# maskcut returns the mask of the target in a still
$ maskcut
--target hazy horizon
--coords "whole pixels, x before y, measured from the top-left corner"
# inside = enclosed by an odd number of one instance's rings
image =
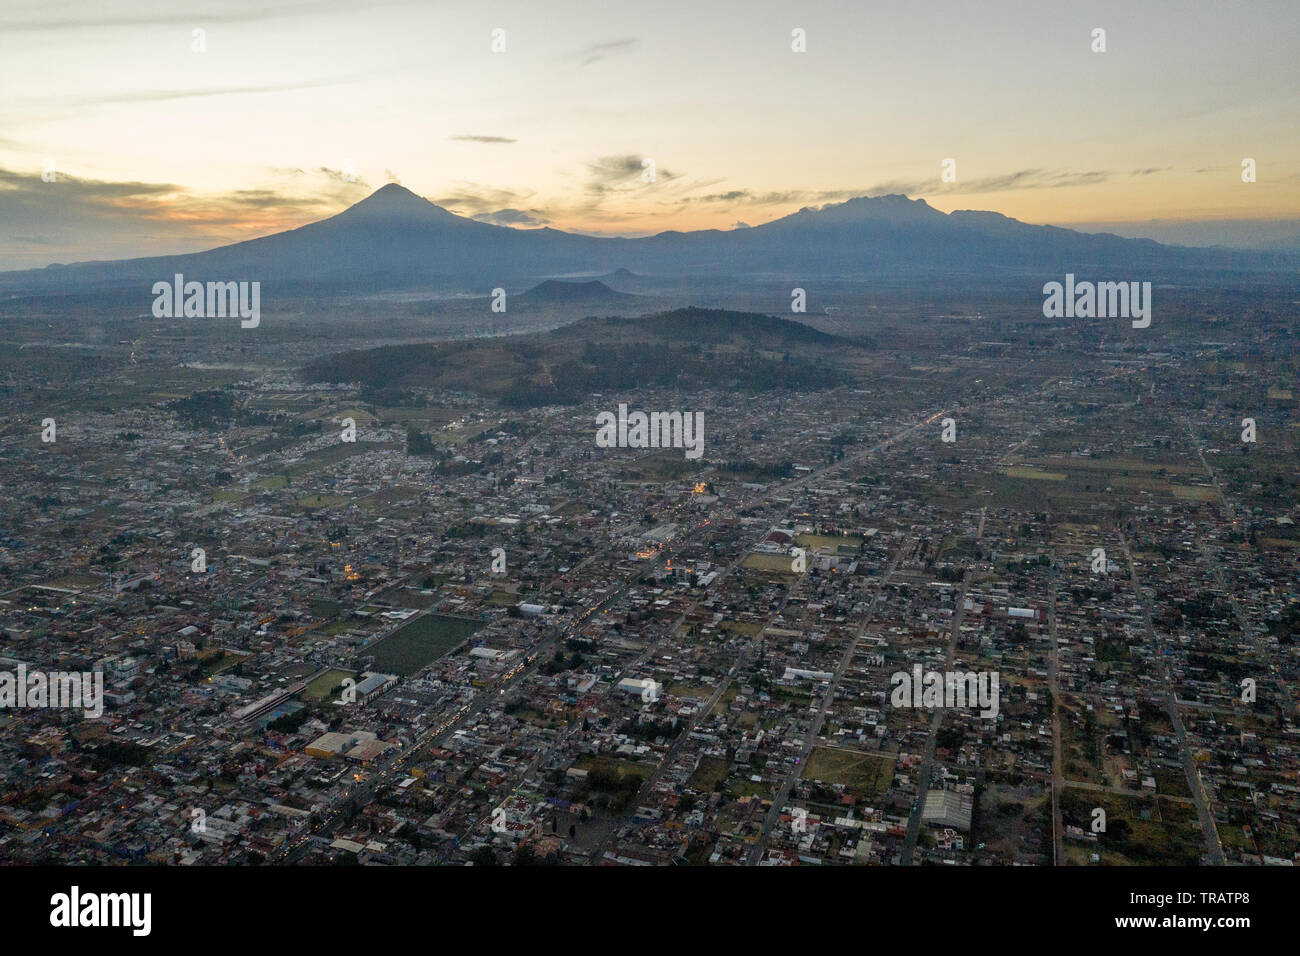
[[[91,3],[11,4],[0,25],[7,119],[0,143],[0,269],[197,251],[300,226],[338,212],[392,180],[459,214],[499,224],[613,236],[757,225],[799,210],[862,195],[904,193],[942,210],[985,209],[1030,222],[1189,244],[1300,248],[1300,136],[1294,124],[1300,89],[1287,39],[1300,24],[1300,10],[1283,2],[1189,10],[1177,4],[1097,4],[1086,12],[1047,10],[1016,2],[978,10],[942,2],[924,13],[756,3],[744,16],[670,1],[653,17],[579,1],[547,6],[383,3],[362,12],[333,0],[211,7],[128,0],[107,13]],[[1256,161],[1257,182],[1242,183],[1241,162]],[[1096,28],[1105,29],[1106,52],[1094,52]],[[941,163],[951,159],[951,182],[941,179]]]
[[[1090,228],[1054,223],[1034,223],[1030,225],[1053,225],[1093,234],[1109,233],[1125,238],[1152,239],[1167,245],[1194,247],[1274,251],[1300,250],[1300,221],[1277,221],[1246,224],[1238,222],[1178,223],[1154,220],[1146,223],[1096,223]],[[603,239],[625,234],[629,238],[650,236],[656,233],[607,234],[559,229],[563,232]],[[761,225],[788,217],[791,213],[783,213],[767,221],[722,228],[722,233]],[[225,243],[215,246],[203,244],[196,248],[175,248],[166,252],[179,255],[219,248]],[[851,197],[872,199],[900,195],[911,201],[928,202],[922,197],[914,197],[903,194],[882,194],[878,196]],[[846,201],[820,204],[800,208],[804,210],[818,210],[843,205]],[[544,227],[524,227],[503,223],[490,223],[503,228],[530,230]],[[320,218],[331,218],[356,204],[349,204]],[[73,260],[41,264],[58,266],[79,264]],[[86,263],[118,260],[99,258],[80,261]],[[1251,238],[1259,238],[1256,244],[1250,244]],[[141,256],[127,256],[122,259],[137,258]]]

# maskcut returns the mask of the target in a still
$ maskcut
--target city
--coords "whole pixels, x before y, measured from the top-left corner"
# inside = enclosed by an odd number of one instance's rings
[[[1293,402],[1295,318],[1269,326],[1245,375],[1233,347],[1168,333],[1156,351],[1024,353],[978,336],[1004,333],[1022,320],[950,320],[950,351],[880,331],[859,387],[745,396],[728,390],[620,392],[631,408],[703,408],[706,452],[600,447],[594,438],[605,395],[574,406],[503,409],[470,393],[313,383],[275,367],[286,347],[231,362],[133,342],[100,348],[71,391],[31,358],[9,365],[6,393],[41,399],[8,415],[4,487],[25,489],[3,504],[4,666],[104,672],[104,719],[47,709],[8,712],[1,846],[9,860],[194,864],[256,862],[874,864],[1293,863],[1300,851],[1297,726],[1295,427],[1282,425]],[[998,674],[998,710],[894,705],[890,676],[916,667]],[[1260,424],[1256,442],[1243,442],[1239,421],[1248,410]],[[56,441],[43,443],[39,418],[56,420]]]

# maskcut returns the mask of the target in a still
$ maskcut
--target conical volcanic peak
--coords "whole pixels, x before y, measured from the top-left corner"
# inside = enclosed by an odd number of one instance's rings
[[[398,183],[389,183],[382,187],[336,216],[336,220],[353,222],[383,220],[394,222],[431,221],[454,221],[462,218],[418,195]]]

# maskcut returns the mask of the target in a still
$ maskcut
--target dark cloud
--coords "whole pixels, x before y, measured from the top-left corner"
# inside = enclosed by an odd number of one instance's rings
[[[967,194],[1092,185],[1107,181],[1113,174],[1109,171],[1076,172],[1068,170],[1050,170],[1031,168],[994,176],[948,183],[940,182],[937,174],[933,179],[914,181],[896,181],[877,185],[867,195],[878,195],[901,193],[906,195],[951,193],[956,194]]]
[[[626,154],[599,157],[587,165],[586,191],[590,194],[599,195],[653,184],[644,182],[642,176],[650,167],[645,164],[654,159],[642,155]],[[667,183],[679,178],[680,174],[672,172],[655,163],[654,168],[654,184]]]
[[[600,157],[588,164],[588,188],[598,191],[610,186],[625,182],[633,178],[639,179],[645,167],[643,163],[646,158],[638,155],[627,154],[619,156],[608,156]]]
[[[995,176],[943,184],[937,175],[929,180],[894,180],[863,188],[826,190],[783,190],[761,191],[739,189],[695,194],[688,190],[673,200],[676,205],[712,205],[770,207],[798,205],[804,207],[840,202],[859,197],[876,197],[894,194],[910,196],[946,194],[968,194],[1088,185],[1106,182],[1113,174],[1108,171],[1077,172],[1066,170],[1048,170],[1033,168]],[[632,157],[605,158],[606,179],[613,179],[618,167],[613,160],[621,160],[626,164]],[[1162,170],[1136,170],[1132,175],[1148,175]]]
[[[516,143],[516,139],[502,136],[482,135],[458,135],[449,138],[454,141],[458,141],[484,143],[503,144]]]
[[[322,191],[310,196],[292,196],[270,189],[243,189],[217,194],[194,195],[182,186],[167,183],[115,182],[88,179],[57,171],[54,183],[43,182],[39,172],[23,173],[0,168],[0,203],[15,208],[22,206],[58,208],[80,207],[88,211],[163,220],[196,219],[201,215],[208,224],[240,223],[249,212],[271,210],[290,216],[333,213],[340,202],[354,202],[369,189],[362,183],[346,184],[344,189]],[[337,181],[333,171],[322,168],[330,180]]]
[[[0,168],[0,186],[4,190],[0,195],[12,199],[18,196],[38,196],[43,199],[56,195],[89,203],[108,203],[129,199],[139,199],[167,195],[181,191],[182,187],[172,184],[132,182],[111,182],[82,179],[56,170],[55,182],[44,183],[39,172],[24,173]]]
[[[591,65],[612,56],[629,52],[640,43],[636,38],[622,38],[616,40],[593,44],[583,48],[575,56],[581,66]]]
[[[679,203],[737,203],[758,206],[836,202],[863,196],[872,197],[895,194],[911,196],[926,195],[979,193],[1087,185],[1105,182],[1114,174],[1108,171],[1075,172],[1066,170],[1027,169],[996,176],[946,183],[940,181],[938,175],[929,179],[889,181],[865,188],[812,191],[798,190],[756,191],[742,189],[680,198]]]
[[[519,209],[531,197],[532,193],[521,193],[506,189],[486,187],[471,183],[459,184],[455,192],[437,197],[432,200],[436,204],[452,211],[475,218],[486,215],[493,215],[500,211],[511,209]]]
[[[753,206],[764,206],[785,205],[797,203],[806,205],[846,200],[867,194],[868,190],[861,189],[810,191],[792,190],[759,192],[743,189],[737,189],[724,192],[681,197],[676,202],[681,205],[694,204],[741,204]]]
[[[346,172],[342,170],[337,170],[322,166],[317,168],[317,172],[325,176],[334,183],[353,186],[368,193],[372,189],[365,180],[361,178],[354,172]]]
[[[476,220],[504,226],[521,226],[535,227],[548,225],[550,220],[538,210],[523,210],[512,208],[505,208],[494,211],[476,214],[472,217]]]
[[[287,193],[271,188],[242,189],[223,193],[196,194],[177,184],[100,181],[57,172],[55,182],[42,182],[39,170],[23,172],[0,168],[0,219],[9,227],[0,234],[0,269],[47,265],[54,257],[63,262],[97,258],[121,258],[192,251],[267,234],[327,217],[363,197],[369,188],[359,183],[348,184],[325,172],[295,176],[295,192]]]

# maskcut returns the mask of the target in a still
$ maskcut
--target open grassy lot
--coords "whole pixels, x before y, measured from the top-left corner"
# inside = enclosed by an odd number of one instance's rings
[[[717,784],[726,777],[728,766],[726,760],[716,757],[706,757],[702,758],[698,766],[687,782],[687,786],[708,793],[713,791]]]
[[[1061,702],[1061,736],[1063,767],[1062,771],[1065,779],[1094,783],[1105,783],[1101,765],[1101,740],[1095,715],[1087,709],[1083,701],[1072,695],[1063,695]]]
[[[379,418],[385,422],[395,424],[420,423],[427,427],[431,425],[440,427],[456,419],[464,412],[459,409],[431,406],[426,407],[414,406],[384,406],[376,409]]]
[[[425,589],[418,585],[422,582],[418,577],[414,586],[397,586],[389,588],[377,595],[377,600],[403,608],[423,610],[432,606],[437,600],[437,594],[432,591],[425,593]]]
[[[335,693],[345,678],[356,678],[356,672],[338,669],[331,669],[309,682],[306,691],[306,696],[318,701],[335,696]]]
[[[592,772],[602,772],[621,783],[634,779],[640,782],[651,772],[652,767],[634,761],[589,755],[581,755],[572,766]]]
[[[1127,473],[1171,475],[1200,474],[1200,468],[1191,464],[1166,461],[1148,461],[1130,458],[1071,458],[1068,464],[1071,471],[1096,471],[1122,475]]]
[[[311,510],[315,509],[340,506],[348,503],[350,499],[344,496],[332,495],[314,494],[301,497],[297,499],[298,506]]]
[[[1102,808],[1106,814],[1106,829],[1094,843],[1065,842],[1065,860],[1072,865],[1087,864],[1090,853],[1098,853],[1101,865],[1196,865],[1204,843],[1194,808],[1190,802],[1137,794],[1131,796],[1104,791],[1085,790],[1067,787],[1061,795],[1060,806],[1064,824],[1091,832],[1094,808]]]
[[[735,800],[747,797],[770,797],[774,788],[766,782],[750,780],[748,775],[734,774],[726,778],[724,794],[728,800]]]
[[[1266,537],[1257,539],[1259,544],[1265,548],[1274,549],[1289,549],[1300,548],[1300,540],[1287,538]]]
[[[730,703],[740,694],[740,688],[733,681],[722,694],[711,712],[714,715],[722,715],[728,711]]]
[[[322,419],[331,423],[341,422],[345,418],[352,418],[358,426],[376,422],[378,418],[366,410],[356,406],[351,406],[338,409],[333,409],[327,405],[315,408],[302,414],[300,418],[308,420]]]
[[[854,536],[838,536],[834,537],[814,534],[800,534],[795,536],[795,543],[799,546],[807,549],[818,548],[824,548],[833,551],[843,548],[856,552],[862,545],[864,539]]]
[[[1068,473],[1062,472],[1048,471],[1026,466],[1014,466],[1001,469],[1001,473],[1008,477],[1035,480],[1062,481],[1068,477]]]
[[[382,450],[394,450],[400,447],[392,443],[358,442],[353,443],[340,442],[308,453],[299,461],[294,463],[285,469],[285,473],[292,476],[301,475],[344,460],[352,456]]]
[[[373,657],[375,668],[382,672],[408,676],[417,672],[461,643],[484,625],[480,622],[434,614],[426,614],[411,620],[386,637],[365,649],[364,654]]]
[[[754,553],[747,556],[742,562],[742,567],[752,570],[777,573],[791,573],[793,559],[790,555],[761,553]]]
[[[1038,508],[1089,508],[1095,505],[1112,506],[1117,495],[1129,500],[1152,500],[1205,502],[1217,499],[1216,488],[1191,483],[1201,472],[1200,466],[1184,462],[1117,458],[1107,459],[1047,457],[1041,459],[1025,458],[978,479],[977,483],[990,493],[983,502],[991,507]]]
[[[93,575],[74,573],[60,576],[45,582],[46,586],[76,590],[82,590],[95,587],[105,583],[104,579]]]
[[[870,799],[886,791],[892,783],[895,759],[887,755],[860,752],[830,747],[815,747],[803,772],[803,777],[829,784],[841,784],[853,795],[859,799]]]
[[[658,452],[640,456],[623,468],[620,473],[623,478],[649,482],[663,482],[672,481],[701,472],[706,466],[702,459],[686,459],[682,449],[665,449]]]
[[[203,658],[199,666],[201,676],[208,677],[221,673],[234,667],[251,655],[246,652],[240,652],[222,651]]]
[[[1183,500],[1202,501],[1212,501],[1218,498],[1218,492],[1214,487],[1177,485],[1172,487],[1173,496]]]
[[[342,612],[343,608],[339,602],[327,599],[312,599],[307,602],[310,610],[314,616],[323,620],[328,620],[336,617]]]

